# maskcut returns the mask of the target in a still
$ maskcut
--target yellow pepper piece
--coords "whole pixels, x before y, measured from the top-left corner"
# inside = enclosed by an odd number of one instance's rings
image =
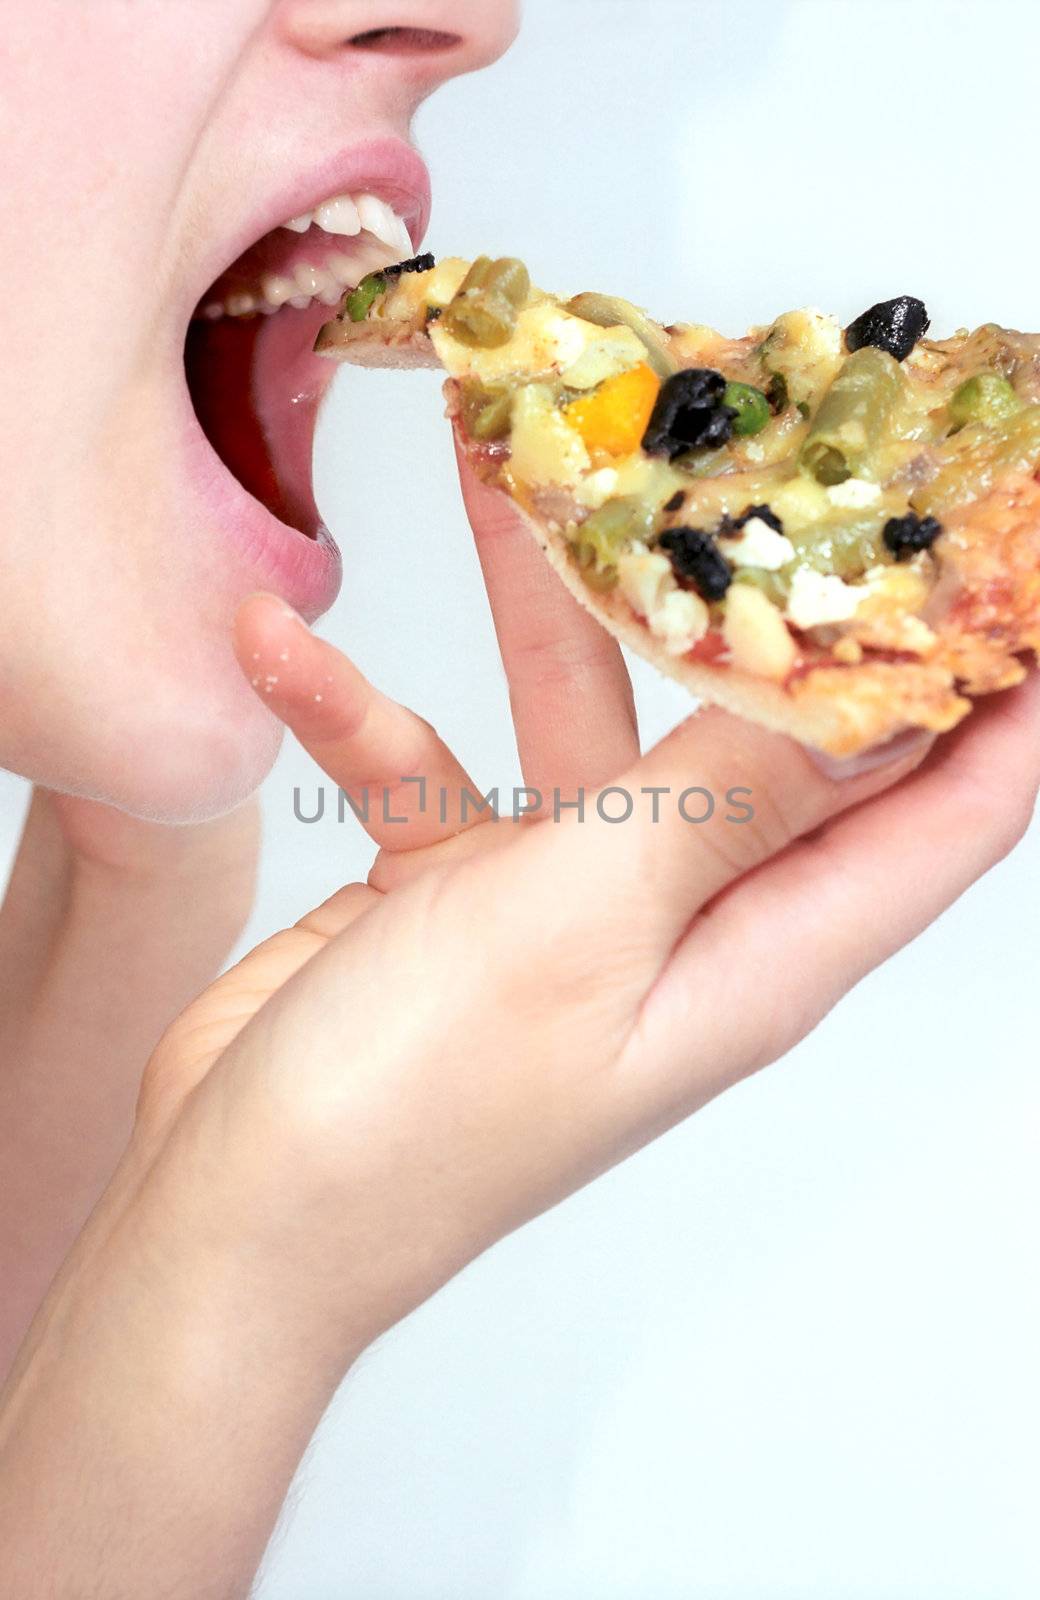
[[[593,392],[570,403],[564,410],[567,421],[581,436],[591,455],[626,456],[638,449],[648,423],[660,386],[659,380],[648,364],[640,363],[634,367],[606,380]]]

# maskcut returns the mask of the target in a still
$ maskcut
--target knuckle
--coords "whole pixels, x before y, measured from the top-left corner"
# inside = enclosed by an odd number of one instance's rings
[[[717,816],[704,831],[706,844],[719,859],[735,873],[741,874],[780,853],[804,830],[805,823],[797,808],[775,788],[759,785],[754,788],[754,810],[751,819],[738,825],[727,823],[724,816]]]
[[[955,796],[956,808],[961,827],[971,837],[985,839],[988,857],[994,864],[1002,860],[1016,848],[1031,826],[1036,804],[1036,782],[1009,790],[993,781],[990,776],[967,768],[958,775]]]
[[[554,628],[534,631],[516,645],[516,659],[523,672],[523,676],[542,688],[585,683],[597,678],[604,670],[607,655],[602,643],[596,639],[561,633]]]
[[[1025,795],[1019,794],[1010,799],[1004,798],[996,827],[994,843],[999,853],[996,859],[1002,859],[1011,853],[1022,841],[1031,826],[1035,809],[1035,793]]]

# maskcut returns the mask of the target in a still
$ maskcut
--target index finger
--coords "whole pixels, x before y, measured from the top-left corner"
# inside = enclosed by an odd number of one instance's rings
[[[301,617],[276,596],[260,592],[245,599],[235,621],[235,645],[239,660],[254,689],[285,723],[326,774],[350,798],[356,817],[374,842],[387,851],[414,851],[455,835],[485,819],[474,784],[460,763],[426,720],[378,691],[343,653],[311,631]]]
[[[625,768],[638,755],[639,744],[632,688],[618,644],[571,596],[546,561],[506,495],[478,481],[455,442],[462,490],[485,580],[509,691],[524,782],[543,792],[599,785]]]

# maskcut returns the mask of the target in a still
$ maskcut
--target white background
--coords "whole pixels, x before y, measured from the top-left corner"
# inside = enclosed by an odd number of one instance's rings
[[[1038,829],[1024,846],[911,948],[860,987],[784,1064],[740,1087],[637,1159],[493,1252],[367,1355],[345,1386],[302,1470],[260,1588],[262,1600],[973,1600],[1026,1600],[1039,1594],[1040,1397],[1036,1225],[1040,1210],[1037,1065]],[[732,332],[805,302],[852,316],[873,300],[906,291],[926,298],[938,333],[983,320],[1037,327],[1036,94],[1040,7],[908,0],[533,0],[519,45],[490,73],[449,87],[421,113],[418,134],[436,185],[431,247],[441,253],[519,253],[547,288],[615,290],[670,318],[709,321]],[[518,782],[503,682],[458,499],[435,375],[343,374],[326,411],[318,446],[320,501],[345,553],[345,591],[325,627],[379,683],[436,722],[484,785]],[[251,943],[365,869],[369,851],[353,826],[293,822],[293,784],[313,798],[316,774],[290,749],[265,787],[268,847]],[[684,696],[642,669],[636,679],[648,739],[682,715]],[[22,798],[12,782],[0,792],[4,838],[12,843]]]

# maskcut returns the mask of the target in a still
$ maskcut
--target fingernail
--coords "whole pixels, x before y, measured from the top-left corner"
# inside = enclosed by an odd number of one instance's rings
[[[884,766],[901,762],[917,754],[923,754],[934,741],[936,736],[927,730],[912,728],[849,758],[837,758],[817,749],[807,747],[807,753],[822,773],[833,781],[845,781],[876,770]]]

